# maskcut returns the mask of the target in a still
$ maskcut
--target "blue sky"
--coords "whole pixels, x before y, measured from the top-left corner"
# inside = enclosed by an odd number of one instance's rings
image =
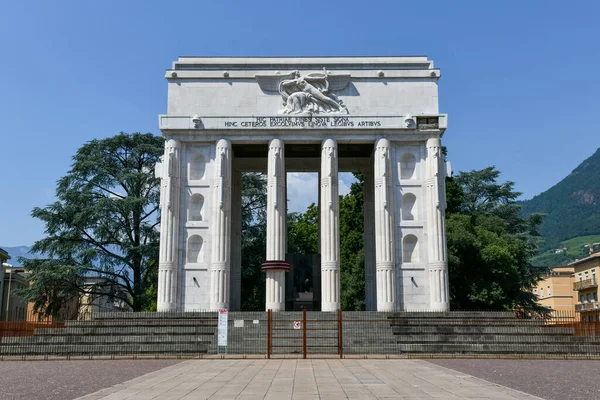
[[[598,115],[600,36],[599,1],[418,1],[336,2],[314,1],[291,2],[229,1],[20,1],[4,2],[0,16],[1,53],[0,74],[1,161],[0,246],[29,245],[43,236],[43,225],[29,216],[32,208],[52,202],[56,180],[64,175],[77,148],[88,140],[110,136],[121,131],[158,132],[157,115],[166,112],[166,82],[162,74],[179,55],[281,56],[340,55],[428,55],[442,71],[440,83],[440,111],[449,114],[449,127],[444,138],[455,171],[478,169],[494,164],[503,172],[502,179],[515,181],[524,198],[530,198],[557,183],[600,145],[596,123]]]

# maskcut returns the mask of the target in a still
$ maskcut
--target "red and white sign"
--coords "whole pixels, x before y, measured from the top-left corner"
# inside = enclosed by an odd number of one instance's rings
[[[293,329],[297,330],[301,329],[301,321],[297,320],[293,322]]]
[[[228,326],[228,309],[219,309],[218,314],[218,346],[227,346]]]

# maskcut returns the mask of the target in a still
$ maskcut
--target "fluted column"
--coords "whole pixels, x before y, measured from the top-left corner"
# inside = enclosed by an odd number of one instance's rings
[[[289,269],[289,264],[285,261],[286,243],[286,197],[284,142],[279,139],[273,139],[269,143],[267,181],[267,214],[266,261],[262,267],[266,274],[266,310],[281,311],[285,310],[285,274]]]
[[[386,139],[379,139],[375,144],[374,167],[375,199],[375,231],[376,265],[377,307],[377,311],[395,311],[395,293],[396,277],[395,270],[394,209],[392,199],[391,161],[390,156],[391,151],[390,142]]]
[[[425,182],[426,186],[427,227],[428,247],[428,266],[430,301],[430,310],[443,311],[449,310],[449,294],[448,271],[445,230],[445,210],[446,206],[445,191],[445,176],[443,166],[443,157],[441,149],[441,142],[439,138],[432,138],[427,141],[426,178]]]
[[[321,188],[320,215],[321,227],[321,274],[322,292],[321,307],[322,311],[337,311],[340,307],[340,259],[339,210],[338,163],[337,144],[333,139],[325,139],[322,144],[320,184]]]
[[[158,289],[157,311],[176,311],[178,294],[178,251],[180,194],[181,190],[180,173],[180,146],[179,141],[171,139],[165,142],[165,150],[162,168],[162,176],[160,201],[161,213]]]
[[[374,206],[374,171],[372,166],[364,170],[364,257],[365,279],[365,303],[367,311],[373,311],[377,310],[376,287],[375,249]]]
[[[228,140],[220,139],[216,145],[213,185],[213,217],[212,222],[211,279],[210,299],[211,309],[216,310],[229,307],[229,303],[231,228],[231,162],[232,156],[231,145]]]

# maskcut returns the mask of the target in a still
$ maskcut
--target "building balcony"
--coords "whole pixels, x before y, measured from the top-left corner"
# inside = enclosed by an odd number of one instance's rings
[[[598,286],[595,276],[594,278],[582,280],[583,281],[578,281],[573,283],[573,290],[577,291],[586,289],[591,288],[597,287]]]
[[[588,302],[575,305],[575,311],[578,312],[600,310],[600,303],[597,301],[590,301],[592,302]]]

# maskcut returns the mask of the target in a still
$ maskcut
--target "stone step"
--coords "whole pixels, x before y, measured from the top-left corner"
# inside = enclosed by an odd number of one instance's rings
[[[187,312],[96,312],[92,314],[92,320],[116,320],[121,319],[134,320],[157,319],[163,320],[180,319],[212,320],[216,321],[218,318],[218,312],[203,311],[197,312],[189,311]]]
[[[461,326],[457,325],[447,326],[416,326],[394,326],[393,329],[394,334],[410,333],[421,334],[437,333],[442,334],[503,334],[526,335],[544,334],[545,335],[570,335],[574,334],[574,328],[558,328],[550,326]]]
[[[387,313],[389,318],[437,318],[470,319],[474,318],[489,319],[516,319],[515,313],[511,311],[453,311],[445,312],[423,311],[404,311],[402,312]],[[347,313],[343,313],[345,316]],[[518,320],[524,320],[523,318]]]
[[[209,352],[210,346],[202,343],[194,344],[187,344],[124,344],[102,345],[76,345],[70,344],[62,345],[58,344],[46,345],[4,345],[0,346],[0,355],[73,355],[110,355],[161,354],[205,354]]]
[[[159,344],[164,343],[198,343],[209,344],[214,341],[214,337],[210,337],[193,335],[104,335],[100,336],[96,335],[67,335],[63,336],[41,335],[39,336],[17,337],[7,337],[3,338],[2,343],[6,345],[15,344],[89,344],[93,345],[98,344],[139,343],[155,343]]]
[[[66,321],[65,324],[68,327],[80,327],[85,326],[90,327],[94,326],[98,327],[111,326],[204,326],[217,327],[217,320],[201,319],[172,319],[168,320],[158,319],[141,319],[137,320],[129,319],[115,319],[113,320],[108,319],[104,320],[93,320],[87,321],[83,320],[77,321]]]
[[[417,335],[397,335],[396,338],[397,343],[411,344],[412,343],[463,343],[467,344],[474,343],[525,343],[544,344],[567,343],[577,344],[578,343],[591,343],[600,344],[600,338],[588,337],[576,337],[565,335],[529,335],[525,336],[519,335],[498,335],[494,334],[484,335],[461,335],[427,334]]]
[[[150,335],[155,334],[191,334],[216,335],[217,328],[208,326],[77,326],[65,328],[40,328],[35,330],[35,335],[53,336],[62,335],[118,335],[145,334]]]
[[[527,320],[505,319],[447,319],[415,318],[413,319],[390,319],[389,321],[391,326],[403,326],[407,325],[428,326],[452,325],[465,326],[543,326],[546,324],[541,320]]]
[[[493,343],[480,344],[456,343],[436,344],[398,344],[396,348],[397,353],[408,353],[455,354],[561,354],[600,354],[600,346],[593,344],[568,344],[564,343],[540,344],[527,343],[523,344],[511,343],[501,343],[497,344]]]

